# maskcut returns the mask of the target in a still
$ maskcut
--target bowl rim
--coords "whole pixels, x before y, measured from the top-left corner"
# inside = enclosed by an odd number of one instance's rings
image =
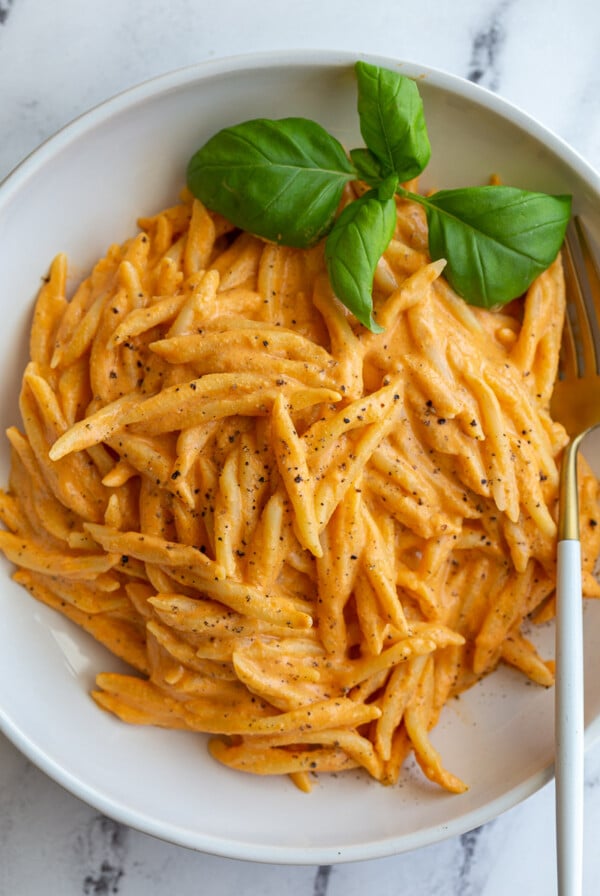
[[[600,193],[600,172],[563,138],[518,105],[485,87],[446,70],[408,60],[402,60],[384,55],[347,50],[309,49],[295,49],[285,51],[273,50],[224,56],[191,64],[147,78],[112,95],[88,108],[68,121],[29,152],[0,181],[0,202],[4,202],[7,197],[50,156],[59,151],[95,124],[100,124],[121,111],[149,99],[175,90],[184,85],[235,72],[262,68],[297,67],[346,67],[359,59],[376,65],[398,68],[402,73],[416,80],[424,79],[435,87],[446,90],[488,110],[521,128],[545,144],[565,161]]]
[[[523,130],[546,146],[600,195],[600,174],[585,158],[562,138],[519,107],[488,89],[444,70],[379,54],[342,50],[316,49],[274,50],[220,57],[188,65],[148,78],[109,97],[73,118],[26,155],[0,182],[0,206],[8,205],[11,199],[48,160],[95,127],[119,113],[183,87],[243,71],[286,67],[321,68],[347,67],[359,59],[378,65],[398,69],[405,75],[419,80],[424,79],[435,88],[449,92],[487,110]],[[553,778],[553,765],[548,765],[500,796],[478,808],[456,816],[452,821],[399,837],[344,848],[336,847],[309,848],[268,846],[224,840],[220,837],[192,832],[173,824],[161,822],[114,799],[72,773],[47,755],[0,707],[0,730],[24,756],[67,791],[103,813],[135,829],[165,841],[221,857],[278,864],[332,864],[381,858],[429,845],[460,834],[486,823],[535,793]],[[586,751],[600,740],[600,720],[599,716],[586,727],[585,745]]]

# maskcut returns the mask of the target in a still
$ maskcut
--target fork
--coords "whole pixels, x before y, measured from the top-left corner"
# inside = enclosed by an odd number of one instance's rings
[[[578,896],[582,893],[583,861],[584,698],[581,552],[577,484],[577,454],[584,438],[600,421],[600,275],[581,220],[576,217],[569,223],[563,252],[567,303],[558,381],[554,392],[551,409],[553,417],[564,425],[570,438],[562,459],[560,479],[557,559],[556,619],[555,765],[556,795],[556,837],[558,896]]]

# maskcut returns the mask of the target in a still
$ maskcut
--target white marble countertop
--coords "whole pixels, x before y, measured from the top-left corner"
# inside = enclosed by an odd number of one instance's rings
[[[207,0],[53,0],[0,0],[0,179],[31,150],[75,116],[126,87],[169,70],[211,58],[252,51],[303,47],[358,50],[421,62],[479,82],[521,107],[563,138],[600,170],[600,73],[598,67],[600,6],[596,0],[423,0],[303,0],[292,5],[270,0],[214,2]],[[476,831],[398,857],[331,867],[291,867],[254,864],[203,855],[152,839],[102,816],[66,792],[29,763],[0,734],[0,896],[107,894],[146,896],[241,893],[266,895],[284,892],[291,896],[352,896],[368,892],[384,896],[402,892],[430,896],[494,896],[525,893],[540,896],[554,893],[554,794],[552,785]],[[599,893],[600,858],[595,836],[600,827],[600,744],[586,758],[585,894]]]

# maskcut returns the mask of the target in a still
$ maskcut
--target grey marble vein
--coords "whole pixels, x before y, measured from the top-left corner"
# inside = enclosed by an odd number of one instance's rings
[[[475,859],[478,845],[484,827],[480,827],[460,835],[459,841],[462,852],[462,859],[459,869],[459,874],[457,884],[457,893],[461,896],[465,896],[474,892],[470,882],[471,873]]]
[[[0,25],[3,25],[6,21],[8,17],[11,8],[13,4],[13,0],[0,0]]]
[[[323,865],[318,867],[314,881],[313,892],[312,896],[326,896],[329,884],[332,867],[327,865]]]
[[[487,885],[491,874],[497,873],[495,848],[501,848],[505,838],[506,833],[504,825],[498,826],[498,818],[461,835],[458,839],[458,843],[461,854],[454,883],[455,891],[455,896],[478,896],[487,892]]]
[[[119,893],[128,856],[129,829],[103,815],[93,817],[82,834],[78,837],[77,848],[82,869],[82,895],[87,896],[107,896]]]
[[[501,64],[502,52],[507,36],[507,30],[505,21],[507,13],[512,4],[513,0],[504,0],[494,6],[484,25],[475,33],[472,43],[471,57],[467,74],[468,79],[483,86],[495,91],[499,88],[501,76]]]

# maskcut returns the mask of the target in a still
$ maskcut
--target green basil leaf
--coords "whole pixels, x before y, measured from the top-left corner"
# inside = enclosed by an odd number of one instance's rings
[[[429,228],[429,247],[432,258],[446,258],[447,264],[444,274],[453,287],[468,303],[488,308],[500,306],[523,294],[535,278],[555,260],[563,241],[571,210],[571,196],[554,196],[502,186],[486,186],[440,191],[425,199],[408,193],[425,207]]]
[[[303,118],[289,118],[280,120],[256,119],[220,131],[195,153],[188,164],[187,181],[190,191],[209,208],[220,213],[237,226],[267,239],[296,247],[306,247],[314,244],[325,235],[332,226],[345,184],[356,177],[356,173],[340,143],[317,123]]]
[[[362,62],[357,62],[355,67],[358,83],[358,108],[361,133],[368,148],[383,166],[384,174],[396,173],[400,181],[406,181],[421,173],[429,161],[431,150],[425,120],[422,100],[415,82],[399,73]]]
[[[374,192],[370,192],[346,206],[336,221],[326,241],[325,248],[325,258],[331,285],[337,296],[365,327],[374,332],[381,332],[382,328],[373,319],[372,291],[374,274],[378,261],[392,238],[396,224],[396,206],[394,198],[381,201]]]

